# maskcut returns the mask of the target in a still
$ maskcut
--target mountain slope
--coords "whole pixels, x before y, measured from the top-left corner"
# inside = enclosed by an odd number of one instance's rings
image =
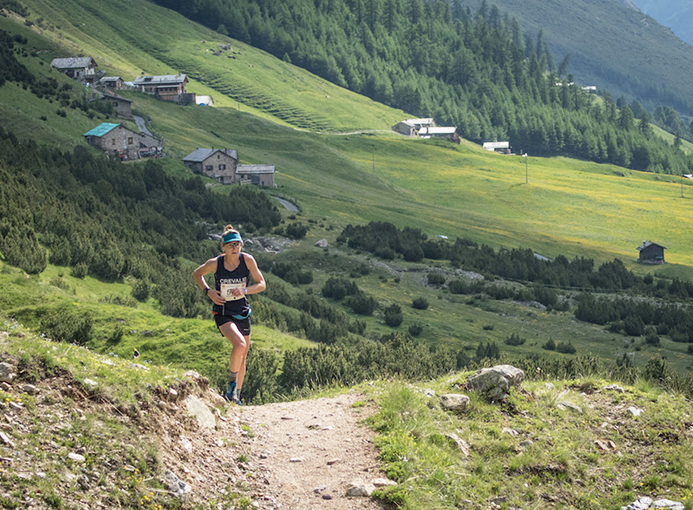
[[[501,10],[518,19],[524,32],[535,36],[541,30],[557,62],[567,54],[571,55],[568,72],[574,74],[577,82],[608,90],[616,97],[622,94],[638,100],[650,109],[661,104],[668,104],[688,115],[693,114],[693,96],[688,85],[693,78],[693,53],[691,47],[647,15],[632,9],[615,0],[602,1],[596,0],[498,0],[493,2]],[[463,3],[477,9],[481,2],[477,0],[469,0]]]
[[[689,0],[633,0],[633,4],[637,6],[641,11],[655,19],[662,25],[670,28],[676,35],[689,44],[693,44],[693,3]]]
[[[173,74],[183,72],[193,79],[188,89],[199,94],[213,94],[217,106],[239,108],[301,128],[320,130],[388,129],[405,115],[346,90],[271,57],[262,51],[220,35],[189,21],[172,11],[158,7],[152,3],[126,0],[117,4],[79,0],[68,0],[58,3],[42,0],[22,0],[30,14],[34,29],[64,48],[63,57],[77,53],[94,56],[99,67],[109,75],[118,75],[130,82],[143,71],[149,74]],[[213,54],[220,44],[233,47],[218,57]]]

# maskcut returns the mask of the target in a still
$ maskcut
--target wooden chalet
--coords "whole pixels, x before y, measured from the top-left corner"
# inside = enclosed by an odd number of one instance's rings
[[[126,88],[125,82],[121,77],[117,76],[104,76],[98,80],[97,85],[105,88],[117,90],[121,90]]]
[[[201,174],[214,179],[223,184],[231,184],[236,182],[236,167],[238,163],[238,154],[236,149],[213,149],[199,148],[194,151],[183,158],[184,165],[194,173]]]
[[[195,94],[186,93],[185,87],[188,82],[186,74],[154,76],[146,76],[143,74],[135,79],[134,83],[136,90],[145,93],[154,95],[163,100],[175,102],[181,104],[195,104]]]
[[[406,136],[415,137],[419,135],[419,131],[423,128],[431,128],[436,126],[433,118],[420,118],[418,119],[407,119],[400,122],[391,128],[398,133]]]
[[[114,113],[118,116],[130,119],[133,117],[132,112],[132,105],[133,101],[122,97],[114,93],[105,92],[101,98],[101,100],[110,103],[113,107]]]
[[[260,164],[252,165],[242,165],[238,164],[236,170],[237,183],[248,183],[260,186],[275,187],[274,179],[275,167],[274,165],[264,165]]]

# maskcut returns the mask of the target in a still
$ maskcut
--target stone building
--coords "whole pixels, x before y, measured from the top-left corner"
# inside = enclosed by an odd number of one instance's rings
[[[110,155],[115,156],[123,160],[131,160],[139,158],[139,134],[126,127],[122,124],[108,123],[103,123],[84,134],[85,140],[89,145],[100,149]]]

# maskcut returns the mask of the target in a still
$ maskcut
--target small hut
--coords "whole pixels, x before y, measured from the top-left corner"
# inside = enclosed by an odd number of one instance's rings
[[[652,242],[653,241],[646,240],[637,248],[640,253],[638,260],[639,263],[648,264],[661,264],[665,263],[664,256],[664,251],[665,247]]]

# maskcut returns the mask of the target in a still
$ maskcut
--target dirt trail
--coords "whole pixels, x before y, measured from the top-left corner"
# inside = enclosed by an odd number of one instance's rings
[[[373,432],[360,423],[373,409],[367,406],[353,407],[353,403],[363,401],[364,395],[353,392],[335,397],[239,408],[241,428],[246,432],[245,444],[251,464],[258,474],[254,498],[260,508],[301,510],[324,509],[340,510],[355,509],[385,509],[386,505],[367,497],[347,497],[346,492],[351,483],[359,481],[369,483],[374,479],[386,477],[378,468],[377,453],[372,441]]]

